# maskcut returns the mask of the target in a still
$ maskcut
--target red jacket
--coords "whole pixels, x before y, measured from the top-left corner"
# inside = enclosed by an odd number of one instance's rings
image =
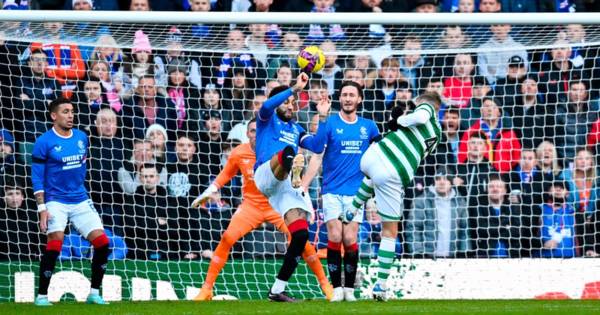
[[[46,75],[49,77],[54,78],[62,85],[69,80],[77,80],[82,79],[85,75],[86,67],[80,51],[77,45],[57,44],[53,44],[31,43],[31,51],[39,49],[43,50],[47,56],[48,65],[46,69]]]
[[[521,153],[521,144],[515,132],[509,129],[504,129],[504,128],[496,133],[495,139],[487,139],[488,149],[485,156],[499,173],[506,173],[512,170],[519,162]],[[465,163],[467,160],[467,142],[472,134],[483,130],[481,128],[481,120],[477,120],[463,135],[459,145],[458,156],[458,163]]]
[[[600,142],[600,119],[597,119],[592,125],[591,130],[588,135],[587,142],[588,146],[592,149]]]

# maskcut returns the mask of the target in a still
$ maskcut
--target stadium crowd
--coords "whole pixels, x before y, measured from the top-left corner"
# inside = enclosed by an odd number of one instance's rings
[[[226,44],[231,53],[202,53],[185,51],[188,40],[209,40],[219,28],[209,25],[165,26],[166,49],[152,47],[147,28],[132,31],[130,49],[119,49],[110,26],[80,24],[75,28],[64,28],[63,22],[44,23],[45,43],[0,40],[0,260],[38,260],[41,241],[29,175],[33,141],[50,127],[47,104],[59,96],[70,98],[77,110],[77,127],[90,135],[89,191],[111,238],[112,259],[209,259],[241,197],[239,177],[221,191],[222,200],[198,210],[189,208],[191,201],[213,181],[235,146],[248,141],[245,128],[273,87],[290,84],[297,73],[296,55],[268,54],[269,48],[296,51],[308,44],[319,45],[326,55],[325,69],[312,75],[308,89],[299,96],[297,119],[313,133],[317,127],[316,103],[325,93],[333,99],[333,108],[339,110],[338,87],[344,79],[357,82],[365,89],[360,115],[374,120],[382,132],[392,107],[414,108],[411,99],[423,91],[437,91],[445,102],[438,111],[444,139],[435,153],[429,156],[411,187],[407,187],[404,213],[396,253],[408,257],[597,257],[600,252],[600,184],[597,172],[600,143],[600,48],[586,44],[586,27],[577,24],[556,27],[552,50],[528,50],[510,25],[474,26],[438,26],[439,40],[434,43],[388,26],[307,25],[299,27],[258,24],[226,28]],[[600,10],[600,1],[436,0],[393,1],[371,0],[234,1],[76,0],[5,0],[2,9],[139,10],[349,12],[575,12]],[[259,256],[285,252],[285,238],[269,226],[248,236],[233,253]],[[381,223],[374,202],[369,203],[358,235],[362,255],[375,258]],[[349,38],[361,38],[376,47],[392,38],[400,46],[391,48],[414,53],[388,56],[384,48],[369,55],[336,55],[336,48]],[[73,230],[66,239],[61,259],[89,258],[89,245]],[[453,49],[477,46],[481,53],[420,54],[420,50],[430,47]],[[318,217],[311,227],[312,239],[323,249],[327,243],[325,226]],[[320,209],[319,184],[317,179],[308,187],[316,209]],[[77,36],[69,31],[87,29],[74,45],[60,41]],[[17,25],[18,31],[28,34],[27,25]]]

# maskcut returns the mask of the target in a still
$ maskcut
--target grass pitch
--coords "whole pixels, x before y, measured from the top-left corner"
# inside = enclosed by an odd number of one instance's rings
[[[286,303],[275,303],[264,301],[218,301],[199,303],[185,301],[163,302],[120,302],[102,306],[71,302],[62,302],[47,308],[40,308],[30,304],[0,303],[0,314],[75,314],[80,315],[91,314],[95,315],[108,314],[204,314],[279,314],[300,315],[304,314],[317,315],[350,314],[354,315],[361,314],[377,315],[384,314],[491,314],[566,314],[570,315],[581,314],[600,314],[600,301],[588,301],[576,300],[554,301],[516,300],[455,300],[451,301],[443,300],[406,300],[384,302],[362,301],[354,303],[329,303],[325,301],[306,301],[294,304]]]

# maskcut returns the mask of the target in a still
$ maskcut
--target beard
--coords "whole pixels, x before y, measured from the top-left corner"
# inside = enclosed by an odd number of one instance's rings
[[[563,197],[553,197],[553,203],[558,206],[560,206],[564,204],[565,202],[565,198]]]
[[[276,113],[279,118],[283,121],[285,122],[289,122],[292,118],[290,117],[286,117],[286,110],[283,110],[278,107],[277,109],[276,107]]]
[[[341,109],[344,114],[351,114],[355,112],[357,108],[357,106],[353,106],[352,110],[347,110],[342,104]]]

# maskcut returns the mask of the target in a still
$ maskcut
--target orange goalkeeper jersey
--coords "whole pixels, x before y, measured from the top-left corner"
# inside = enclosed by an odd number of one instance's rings
[[[224,168],[218,175],[214,182],[214,183],[218,188],[222,188],[224,186],[240,171],[243,177],[242,191],[244,202],[247,202],[261,210],[272,209],[267,199],[258,189],[254,181],[254,169],[253,169],[256,159],[255,151],[251,147],[249,143],[245,143],[239,145],[231,151],[231,153]]]

